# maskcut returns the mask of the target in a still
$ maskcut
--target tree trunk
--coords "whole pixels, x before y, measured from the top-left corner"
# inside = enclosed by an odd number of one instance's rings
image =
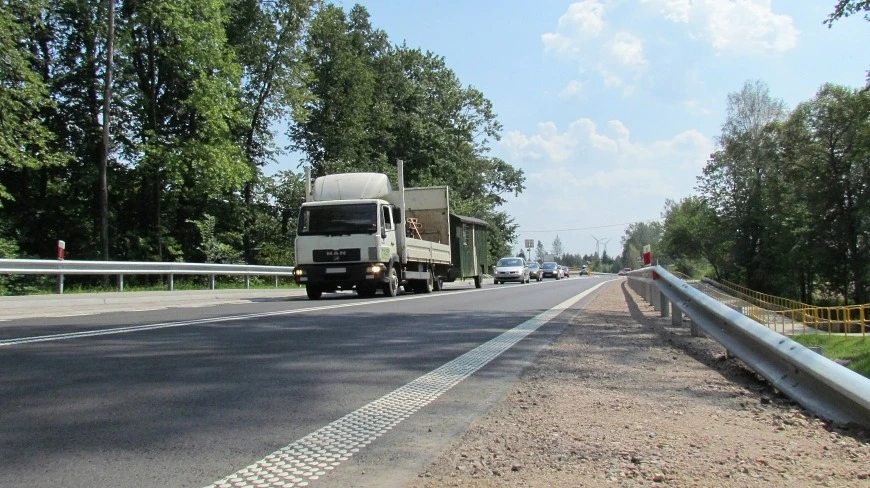
[[[109,260],[109,220],[107,171],[110,144],[111,107],[112,91],[114,28],[115,0],[107,0],[108,6],[108,29],[106,43],[106,65],[102,123],[103,127],[102,142],[99,164],[99,179],[100,233],[101,255],[104,260]]]

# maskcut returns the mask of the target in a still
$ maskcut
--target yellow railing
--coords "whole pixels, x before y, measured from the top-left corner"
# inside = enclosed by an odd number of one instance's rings
[[[811,327],[815,331],[831,333],[860,333],[862,337],[866,335],[870,318],[870,304],[830,307],[817,307],[794,300],[761,293],[727,281],[721,283],[727,288],[746,297],[749,305],[742,306],[743,313],[760,323],[783,334],[806,333],[805,327]]]

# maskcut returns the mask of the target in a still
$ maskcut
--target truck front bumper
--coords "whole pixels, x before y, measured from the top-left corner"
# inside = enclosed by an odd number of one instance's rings
[[[305,265],[296,265],[294,273],[294,280],[297,285],[311,284],[336,289],[350,289],[354,286],[363,283],[381,284],[387,282],[386,271],[388,267],[379,263],[337,263],[326,265],[321,264]]]

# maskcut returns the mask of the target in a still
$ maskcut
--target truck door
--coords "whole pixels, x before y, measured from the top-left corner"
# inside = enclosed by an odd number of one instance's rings
[[[380,260],[384,262],[388,261],[392,255],[397,254],[396,237],[396,224],[394,220],[393,209],[390,205],[383,205],[381,213],[381,230],[380,235],[381,239],[380,248]]]

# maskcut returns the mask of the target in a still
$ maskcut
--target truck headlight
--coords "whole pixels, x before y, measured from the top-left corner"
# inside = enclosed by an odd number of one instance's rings
[[[297,276],[302,276],[305,274],[303,269],[295,269],[294,271],[294,275]]]
[[[366,272],[374,275],[377,275],[381,273],[383,269],[384,268],[380,265],[376,265],[368,267]]]

